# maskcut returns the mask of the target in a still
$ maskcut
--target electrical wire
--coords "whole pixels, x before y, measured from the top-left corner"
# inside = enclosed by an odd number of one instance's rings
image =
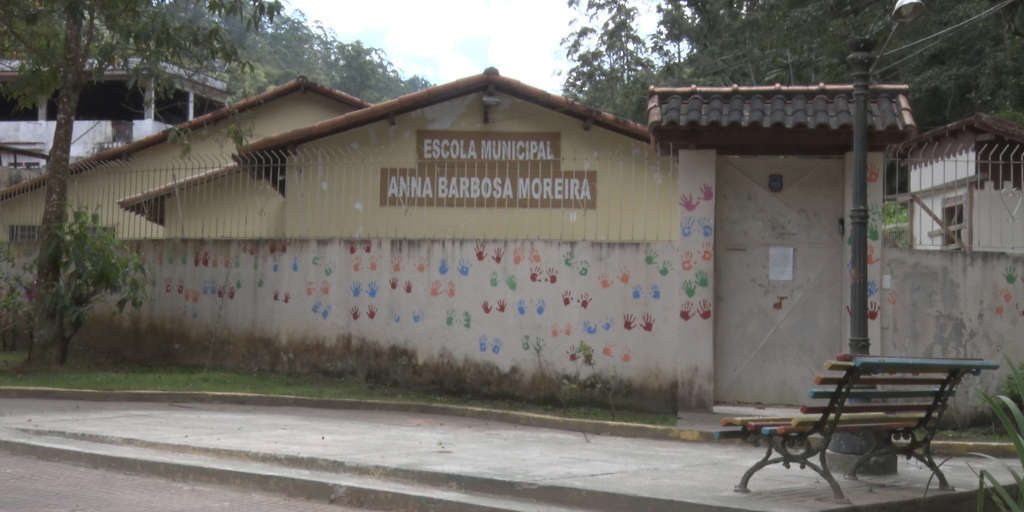
[[[935,38],[949,33],[970,23],[990,15],[1001,9],[1019,1],[1020,0],[1007,0],[1002,3],[994,6],[970,18],[932,34],[887,52],[879,55],[879,58],[894,54],[915,46]]]

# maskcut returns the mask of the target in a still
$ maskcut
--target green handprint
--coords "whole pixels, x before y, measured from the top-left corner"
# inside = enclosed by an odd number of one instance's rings
[[[319,256],[314,256],[312,259],[312,265],[314,266],[318,266],[319,264]]]
[[[563,255],[564,260],[564,264],[568,267],[573,267],[575,259],[574,252],[571,250]]]
[[[258,288],[262,288],[264,284],[264,278],[261,274],[258,278],[257,284]]]
[[[587,276],[589,272],[589,262],[585,260],[579,261],[580,265],[578,272],[580,276]]]
[[[670,272],[672,268],[670,261],[664,260],[659,270],[659,274],[663,276],[667,276]]]
[[[449,309],[446,313],[446,318],[445,322],[447,326],[452,326],[454,322],[455,310],[453,309]]]
[[[531,347],[530,342],[530,337],[528,336],[523,336],[522,348],[524,351],[528,351]]]
[[[514,275],[511,275],[506,278],[505,282],[506,284],[510,290],[515,291],[517,287],[517,281]]]
[[[659,254],[653,249],[649,248],[645,250],[645,263],[649,265],[654,265]]]
[[[689,280],[685,280],[682,285],[683,289],[687,296],[691,298],[694,297],[696,290],[696,286],[694,282]]]
[[[701,287],[707,287],[709,283],[708,275],[704,270],[696,272],[695,278],[696,276],[697,285]]]
[[[490,277],[490,285],[493,287],[497,287],[499,282],[498,278],[498,274],[495,272],[493,272]]]
[[[471,328],[471,317],[470,312],[466,311],[463,316],[463,326],[467,329]]]
[[[544,339],[539,337],[536,337],[533,345],[535,352],[539,355],[544,345]]]
[[[868,229],[868,238],[873,241],[879,241],[879,232],[877,226],[873,225],[874,224],[869,224]]]
[[[324,270],[325,276],[329,277],[333,274],[334,269],[332,265],[328,265]]]
[[[235,255],[233,260],[233,264],[234,268],[239,268],[240,266],[240,256],[236,255]]]
[[[1017,279],[1016,271],[1017,272],[1016,268],[1011,266],[1006,268],[1004,274],[1003,274],[1008,284],[1014,284]]]
[[[240,279],[236,279],[236,287],[237,289],[241,289],[242,287],[242,282]]]

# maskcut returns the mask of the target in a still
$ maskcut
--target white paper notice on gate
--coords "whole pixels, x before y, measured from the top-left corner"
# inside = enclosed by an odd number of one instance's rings
[[[794,253],[794,247],[769,247],[769,279],[776,281],[789,281],[793,280]]]

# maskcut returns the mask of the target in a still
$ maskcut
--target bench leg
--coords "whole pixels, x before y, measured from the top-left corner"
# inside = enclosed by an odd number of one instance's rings
[[[819,455],[820,467],[808,461],[806,465],[823,477],[830,486],[834,495],[834,502],[842,504],[849,504],[850,502],[845,496],[839,484],[831,473],[828,467],[826,457],[827,450],[826,445],[821,448]]]
[[[912,456],[927,466],[937,478],[939,482],[939,489],[943,491],[954,491],[955,489],[951,486],[950,486],[943,473],[933,459],[930,450],[930,444],[924,446],[923,456],[912,452]]]
[[[766,466],[782,462],[783,458],[779,457],[772,459],[770,457],[774,448],[769,440],[766,444],[768,445],[766,452],[763,458],[756,463],[747,470],[742,477],[740,483],[734,487],[734,492],[745,493],[749,493],[748,483],[753,474]]]

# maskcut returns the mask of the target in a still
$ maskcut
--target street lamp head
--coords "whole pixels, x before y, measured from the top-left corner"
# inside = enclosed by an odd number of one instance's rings
[[[892,13],[892,19],[898,23],[907,23],[915,19],[923,13],[925,8],[923,0],[898,0]]]

